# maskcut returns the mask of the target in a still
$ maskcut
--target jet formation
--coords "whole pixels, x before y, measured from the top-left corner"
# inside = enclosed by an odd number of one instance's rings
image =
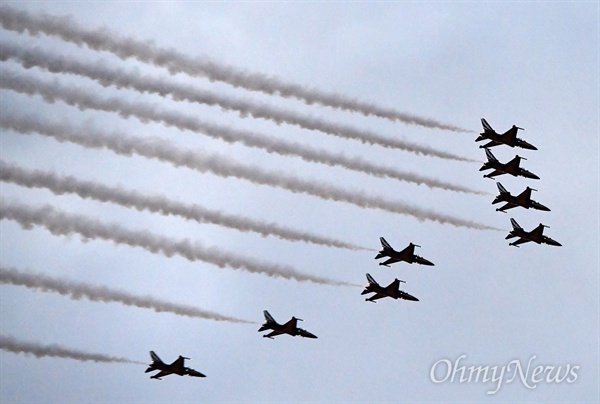
[[[496,133],[486,120],[482,118],[483,131],[475,141],[477,142],[487,139],[491,142],[479,147],[485,149],[487,160],[478,171],[493,169],[491,173],[484,175],[485,178],[492,178],[499,175],[508,174],[518,177],[520,176],[531,179],[539,179],[539,177],[531,172],[520,167],[520,161],[526,159],[517,155],[507,163],[501,163],[488,148],[503,144],[512,147],[519,147],[531,150],[537,150],[537,148],[524,140],[517,138],[517,131],[523,129],[515,125],[503,134]],[[499,193],[491,204],[503,203],[505,204],[495,210],[506,213],[507,210],[518,207],[543,211],[551,211],[548,207],[531,199],[531,192],[536,190],[528,186],[519,195],[512,195],[501,183],[497,182]],[[511,218],[512,229],[505,239],[519,238],[508,245],[517,247],[521,244],[531,242],[556,246],[562,246],[559,242],[543,235],[543,229],[548,226],[541,223],[534,229],[528,232],[519,225],[515,219]]]
[[[503,134],[496,133],[486,120],[482,118],[483,131],[475,141],[490,140],[479,148],[484,148],[488,160],[478,171],[494,170],[483,177],[490,178],[504,174],[538,180],[538,176],[520,167],[520,161],[526,159],[517,155],[507,163],[501,163],[488,148],[504,145],[532,150],[538,150],[535,146],[517,137],[518,130],[524,130],[515,125]],[[543,211],[551,211],[548,207],[531,199],[531,192],[536,190],[528,186],[519,195],[512,195],[501,183],[497,182],[498,194],[491,204],[505,203],[495,211],[503,212],[518,207]],[[400,283],[407,283],[396,277],[388,286],[382,286],[367,272],[366,277],[368,282],[361,294],[365,295],[372,294],[364,300],[375,303],[380,299],[388,297],[396,300],[419,301],[416,297],[400,289]],[[409,264],[415,263],[428,266],[435,266],[432,262],[414,253],[415,247],[421,247],[411,242],[401,251],[394,250],[384,237],[380,237],[381,248],[374,259],[389,258],[378,265],[388,267],[392,264],[403,261]],[[297,326],[297,322],[302,320],[295,317],[283,324],[278,323],[268,311],[263,310],[265,321],[257,332],[272,331],[262,336],[270,339],[283,334],[313,339],[317,339],[317,336]],[[149,351],[152,361],[145,372],[159,371],[150,378],[159,380],[166,375],[175,374],[182,376],[206,377],[205,375],[184,365],[185,357],[181,356],[171,364],[165,364],[153,351]],[[522,244],[531,242],[556,246],[562,246],[559,242],[542,234],[545,228],[549,227],[541,223],[531,231],[526,231],[519,225],[515,219],[511,218],[512,229],[505,239],[518,238],[508,245],[518,247]]]

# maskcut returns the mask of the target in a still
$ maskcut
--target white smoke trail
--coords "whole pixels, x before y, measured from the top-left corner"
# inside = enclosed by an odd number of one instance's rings
[[[191,261],[204,261],[215,265],[221,268],[225,267],[242,270],[253,273],[261,273],[273,277],[278,277],[327,285],[344,286],[357,286],[352,284],[304,273],[288,266],[257,260],[213,247],[206,247],[189,239],[173,239],[141,230],[130,230],[116,223],[108,224],[83,215],[69,214],[48,205],[41,207],[32,207],[20,202],[11,202],[0,198],[0,220],[4,219],[16,221],[25,229],[30,229],[34,225],[43,226],[53,234],[66,236],[76,233],[87,239],[98,239],[105,240],[134,247],[140,247],[154,254],[162,254],[168,257],[178,255]]]
[[[285,175],[280,172],[268,171],[256,166],[238,163],[223,155],[205,154],[200,151],[184,151],[159,138],[138,138],[122,134],[107,134],[85,128],[89,135],[82,135],[64,123],[57,124],[43,123],[32,117],[21,119],[5,116],[0,121],[2,127],[26,134],[33,132],[52,137],[60,141],[68,141],[90,148],[106,148],[116,153],[128,156],[135,154],[156,159],[202,172],[210,172],[221,177],[233,177],[259,184],[282,188],[295,193],[302,193],[328,200],[348,203],[364,208],[379,209],[384,211],[412,216],[420,220],[429,220],[456,226],[484,230],[502,230],[479,223],[440,213],[401,202],[371,196],[359,191],[351,191],[326,182],[310,182],[291,175]]]
[[[284,227],[274,223],[264,222],[237,215],[230,215],[194,204],[190,205],[168,199],[163,196],[144,194],[119,187],[110,187],[96,182],[80,180],[72,176],[61,176],[57,174],[40,170],[28,170],[6,162],[0,159],[0,181],[13,183],[30,188],[35,187],[44,187],[56,194],[74,193],[83,198],[89,198],[105,202],[110,202],[139,210],[146,210],[164,215],[175,215],[202,223],[207,222],[224,226],[242,231],[251,231],[266,235],[273,235],[290,241],[302,241],[322,245],[353,250],[366,250],[371,251],[372,249],[358,246],[338,240]]]
[[[142,296],[131,294],[127,292],[106,287],[75,282],[62,278],[50,277],[42,274],[21,272],[14,268],[7,268],[0,265],[0,283],[26,287],[30,289],[39,289],[43,291],[55,292],[79,301],[82,297],[92,301],[107,302],[117,302],[125,305],[154,310],[158,312],[167,312],[183,316],[236,323],[255,324],[255,322],[244,320],[191,306],[172,303],[150,296]]]
[[[247,146],[264,149],[269,152],[289,156],[299,156],[308,159],[298,152],[304,147],[299,143],[273,139],[253,132],[240,130],[225,126],[202,121],[194,116],[162,108],[158,105],[139,102],[128,102],[118,97],[100,98],[91,91],[82,90],[74,86],[63,85],[57,80],[44,80],[20,74],[11,69],[5,68],[0,71],[0,88],[8,89],[18,92],[32,95],[36,94],[42,96],[47,102],[53,102],[57,99],[81,109],[92,109],[115,113],[127,118],[133,116],[143,122],[151,121],[158,122],[184,130],[188,130],[233,143],[240,142]],[[356,139],[367,143],[376,144],[387,147],[400,149],[418,154],[447,159],[461,161],[478,162],[429,147],[374,135],[370,137],[354,138],[355,134],[336,132],[338,136],[350,139]]]
[[[199,57],[192,58],[174,49],[161,48],[151,41],[142,41],[122,36],[104,28],[93,30],[82,27],[70,17],[59,17],[45,13],[34,14],[4,6],[0,6],[0,24],[5,29],[20,32],[28,31],[32,36],[41,33],[54,36],[81,46],[85,45],[92,49],[110,52],[123,59],[131,58],[168,69],[171,74],[182,72],[195,77],[205,77],[213,81],[219,81],[249,90],[278,95],[287,98],[297,98],[309,104],[319,104],[339,109],[357,112],[367,116],[372,115],[395,121],[432,128],[438,128],[458,132],[473,132],[456,126],[382,107],[337,94],[324,92],[314,88],[286,82],[275,77],[259,73],[251,73]]]
[[[46,52],[38,47],[30,51],[25,50],[14,44],[0,42],[0,60],[16,59],[26,68],[37,66],[54,73],[70,73],[94,79],[104,86],[114,85],[118,87],[130,88],[142,93],[154,93],[162,96],[171,95],[174,100],[183,100],[212,106],[217,105],[224,109],[237,111],[244,117],[249,115],[254,117],[267,119],[279,124],[283,122],[306,129],[320,131],[331,135],[358,140],[368,143],[384,145],[391,147],[391,140],[369,131],[359,130],[352,127],[329,122],[318,118],[301,115],[264,104],[259,105],[249,100],[237,100],[185,84],[181,84],[161,78],[140,75],[139,72],[128,71],[99,63],[80,62],[71,58],[59,57],[54,53]],[[402,141],[402,145],[409,147],[411,152],[423,155],[423,146],[419,146]],[[435,157],[451,158],[449,153],[439,152],[444,154]],[[460,158],[461,161],[474,161],[464,158]]]
[[[0,349],[14,353],[19,353],[32,354],[38,358],[45,357],[55,357],[73,359],[80,361],[88,361],[114,363],[146,364],[143,362],[135,361],[120,357],[116,357],[103,354],[91,353],[55,344],[46,345],[42,345],[38,343],[19,340],[11,336],[2,334],[0,336]]]

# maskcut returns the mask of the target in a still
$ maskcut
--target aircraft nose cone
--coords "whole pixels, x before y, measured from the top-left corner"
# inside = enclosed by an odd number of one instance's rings
[[[525,171],[524,176],[531,179],[538,179],[539,181],[540,177],[530,172],[526,172]]]
[[[552,239],[548,239],[546,240],[547,244],[555,246],[561,246],[563,245],[558,242]]]

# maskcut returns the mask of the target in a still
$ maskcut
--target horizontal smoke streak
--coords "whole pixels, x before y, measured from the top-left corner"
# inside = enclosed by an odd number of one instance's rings
[[[185,167],[202,172],[210,172],[218,176],[239,178],[258,184],[281,188],[296,193],[308,194],[322,199],[348,203],[363,208],[379,209],[384,211],[412,216],[420,220],[429,220],[456,226],[484,230],[501,230],[489,226],[414,206],[398,201],[393,201],[370,196],[360,191],[351,191],[326,182],[310,182],[291,175],[285,175],[279,172],[268,171],[256,166],[238,163],[223,155],[205,154],[200,151],[185,151],[175,147],[170,143],[158,138],[138,138],[121,134],[106,134],[89,129],[85,129],[90,135],[82,135],[76,130],[65,124],[52,124],[38,121],[34,116],[21,119],[8,116],[1,119],[0,126],[25,134],[35,132],[63,141],[73,142],[89,148],[106,148],[116,153],[128,156],[136,154],[170,163],[176,166]]]
[[[125,305],[154,310],[158,312],[168,312],[183,316],[236,323],[255,324],[255,322],[240,319],[201,309],[193,306],[177,304],[166,301],[150,296],[142,296],[131,294],[127,292],[106,287],[76,282],[62,278],[51,277],[43,274],[23,272],[13,268],[7,268],[0,265],[0,283],[26,287],[32,289],[38,289],[57,293],[75,300],[79,300],[83,297],[92,301],[107,302],[117,302]]]
[[[86,91],[73,86],[62,85],[58,80],[42,80],[29,75],[24,75],[5,67],[0,72],[0,88],[8,89],[21,93],[41,96],[48,102],[59,100],[82,109],[92,109],[115,113],[126,118],[133,116],[143,122],[150,121],[162,123],[167,126],[173,126],[181,130],[188,130],[232,143],[239,142],[247,146],[263,149],[269,152],[289,156],[298,156],[313,161],[313,157],[306,157],[300,152],[304,146],[296,142],[289,142],[279,139],[270,138],[253,132],[236,129],[203,121],[192,115],[181,113],[177,111],[164,109],[157,105],[136,101],[135,103],[126,101],[119,97],[101,98],[95,95],[93,91]],[[418,154],[447,159],[461,161],[478,162],[429,147],[375,135],[358,137],[356,133],[336,132],[337,136],[349,139],[359,140],[365,143],[375,144],[385,147],[400,149]]]
[[[0,159],[0,180],[31,188],[36,187],[45,188],[56,194],[74,193],[83,198],[89,198],[105,202],[110,202],[139,210],[146,210],[164,215],[174,215],[202,223],[212,223],[243,231],[251,231],[266,235],[273,235],[287,240],[307,242],[322,245],[353,250],[364,250],[371,251],[372,249],[358,246],[342,241],[297,230],[287,228],[278,224],[255,220],[246,217],[226,214],[215,210],[208,209],[196,204],[186,204],[169,199],[163,196],[146,194],[125,189],[121,187],[110,187],[96,182],[80,180],[72,176],[61,176],[57,174],[40,170],[28,170],[6,162]]]
[[[124,358],[94,353],[90,353],[70,348],[55,344],[46,345],[42,345],[38,343],[22,341],[10,336],[1,334],[0,337],[0,349],[10,352],[19,353],[32,354],[38,358],[45,357],[55,357],[73,359],[80,361],[88,361],[114,363],[146,364],[143,362],[134,361]]]
[[[171,74],[182,72],[195,77],[205,77],[211,80],[224,82],[233,86],[283,97],[303,100],[308,104],[319,104],[339,109],[357,112],[367,116],[372,115],[391,120],[431,128],[436,128],[459,132],[472,132],[456,126],[382,107],[337,94],[324,92],[314,88],[286,82],[278,78],[259,73],[248,72],[203,58],[192,58],[174,49],[162,48],[149,41],[142,41],[122,36],[105,28],[93,30],[84,28],[69,17],[59,17],[45,13],[33,14],[2,5],[0,9],[0,23],[4,29],[20,32],[28,31],[31,35],[36,35],[40,32],[58,37],[81,46],[86,45],[91,49],[110,52],[123,59],[131,58],[168,69]]]
[[[30,51],[25,50],[14,44],[0,42],[0,60],[17,59],[25,69],[36,66],[54,73],[66,73],[79,75],[96,80],[103,86],[113,85],[118,87],[130,88],[142,93],[154,93],[162,96],[171,95],[174,100],[183,100],[212,106],[217,105],[224,109],[237,111],[244,117],[249,115],[254,117],[267,119],[279,124],[283,122],[306,129],[318,131],[343,138],[359,140],[366,143],[383,145],[390,148],[393,144],[391,140],[369,131],[361,130],[355,128],[326,121],[322,119],[299,114],[264,104],[259,105],[249,100],[238,100],[187,85],[181,84],[162,78],[141,75],[137,72],[120,69],[101,63],[80,62],[71,58],[60,57],[53,53],[46,52],[39,48]],[[419,154],[433,155],[434,149],[426,149],[422,146],[418,146],[404,141],[396,141],[398,148]],[[448,153],[437,152],[436,157],[449,158],[453,156]],[[456,156],[455,160],[468,161],[473,161],[468,159]]]
[[[16,221],[25,229],[29,229],[34,225],[42,226],[55,235],[65,235],[78,234],[87,239],[98,239],[105,240],[134,247],[140,247],[154,254],[160,254],[170,257],[174,255],[178,255],[191,261],[204,261],[215,265],[221,268],[225,267],[242,270],[253,273],[261,273],[273,277],[278,277],[327,285],[344,286],[356,286],[356,285],[300,272],[292,267],[253,259],[213,247],[206,247],[197,242],[187,239],[173,239],[146,231],[128,229],[116,223],[108,224],[83,215],[71,214],[61,211],[49,205],[38,207],[32,207],[19,202],[10,202],[0,198],[0,220],[6,219]]]

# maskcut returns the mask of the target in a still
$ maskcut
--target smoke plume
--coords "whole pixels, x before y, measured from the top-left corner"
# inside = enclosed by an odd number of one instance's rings
[[[59,17],[45,13],[33,14],[2,5],[0,9],[0,23],[4,29],[20,32],[28,31],[32,36],[41,33],[59,37],[64,40],[99,51],[108,51],[123,59],[134,58],[142,62],[165,68],[172,74],[181,72],[196,77],[205,77],[212,81],[221,81],[233,86],[283,97],[300,99],[309,104],[318,104],[349,111],[357,112],[367,116],[371,115],[403,123],[460,132],[472,132],[459,127],[439,122],[433,119],[416,116],[337,94],[324,92],[318,89],[287,82],[279,78],[259,73],[253,73],[215,62],[205,57],[190,57],[174,49],[161,48],[151,41],[142,41],[120,35],[105,28],[92,30],[82,27],[70,17]]]
[[[246,180],[253,183],[285,189],[292,192],[311,195],[322,199],[348,203],[362,208],[379,209],[389,212],[412,216],[420,220],[429,220],[456,226],[484,230],[500,230],[493,227],[415,206],[399,201],[388,200],[368,195],[364,192],[347,190],[334,184],[318,181],[311,182],[292,175],[274,171],[269,171],[253,165],[238,163],[223,155],[213,154],[206,154],[201,151],[184,151],[159,138],[138,138],[121,134],[107,134],[86,130],[90,135],[82,135],[68,125],[43,123],[34,118],[18,119],[4,117],[0,122],[1,126],[24,134],[35,132],[63,141],[73,142],[89,148],[106,148],[116,153],[128,156],[135,154],[164,161],[180,167],[185,167],[202,172],[209,172],[222,177],[232,177]]]
[[[302,241],[332,247],[343,248],[353,250],[371,250],[370,248],[362,247],[334,239],[284,227],[275,223],[264,222],[237,215],[226,214],[222,212],[208,209],[196,204],[186,204],[172,200],[160,195],[145,194],[120,187],[110,187],[96,182],[80,180],[72,176],[61,176],[57,174],[40,170],[28,170],[6,162],[0,159],[0,180],[31,188],[35,187],[47,189],[56,194],[74,193],[83,198],[89,198],[104,202],[110,202],[139,210],[146,210],[164,215],[174,215],[202,223],[211,223],[224,226],[242,231],[253,231],[264,236],[273,235],[283,239],[294,241]]]
[[[61,84],[58,80],[44,80],[21,74],[9,68],[0,69],[0,87],[29,95],[40,95],[48,102],[59,100],[82,109],[92,109],[115,113],[125,118],[132,116],[143,122],[151,121],[162,123],[167,126],[173,126],[181,130],[188,130],[232,143],[239,142],[247,146],[263,149],[269,152],[289,156],[298,156],[312,161],[314,157],[304,157],[301,152],[304,146],[296,142],[290,142],[274,139],[252,132],[215,124],[203,121],[192,115],[162,108],[158,105],[136,101],[135,103],[126,101],[118,97],[100,98],[92,91],[80,90],[77,86]],[[476,161],[432,148],[374,134],[361,133],[357,131],[349,132],[336,131],[334,135],[347,139],[359,140],[364,143],[375,144],[385,147],[399,149],[418,154],[459,161],[478,162]]]
[[[116,223],[108,224],[83,215],[69,214],[48,205],[40,207],[32,207],[19,202],[10,202],[1,198],[0,211],[0,220],[5,219],[16,221],[25,229],[30,229],[35,225],[42,226],[55,235],[65,235],[78,234],[85,239],[98,239],[105,240],[134,247],[139,247],[155,254],[161,254],[168,257],[178,255],[191,261],[204,261],[222,268],[226,267],[254,273],[261,273],[273,277],[278,277],[327,285],[344,286],[357,286],[351,284],[301,272],[289,266],[257,260],[213,247],[206,247],[199,243],[188,239],[173,239],[142,230],[130,230]]]
[[[116,357],[102,354],[90,353],[70,348],[55,344],[47,345],[42,345],[38,343],[18,340],[12,336],[4,335],[0,335],[0,349],[10,352],[17,353],[32,354],[38,358],[47,357],[55,357],[73,359],[80,361],[88,361],[112,363],[146,364],[143,362],[135,361],[120,357]]]
[[[144,296],[134,295],[127,292],[106,287],[75,282],[62,278],[50,277],[42,274],[26,273],[13,268],[7,268],[0,265],[0,283],[8,284],[58,293],[74,300],[79,300],[83,298],[98,302],[117,302],[125,305],[154,310],[158,312],[167,312],[187,317],[239,323],[254,324],[255,322],[240,319],[201,309],[193,306],[177,304],[166,301],[150,296]]]

